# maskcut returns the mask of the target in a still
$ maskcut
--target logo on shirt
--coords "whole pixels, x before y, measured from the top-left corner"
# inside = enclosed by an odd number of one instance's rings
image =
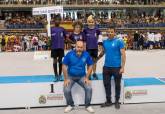
[[[85,35],[89,37],[90,35],[91,34],[87,34]]]
[[[112,43],[112,47],[116,46],[114,45],[116,44]]]
[[[86,62],[86,58],[83,57],[82,60],[84,64]]]
[[[53,36],[54,36],[57,34],[55,33],[50,34]]]
[[[80,35],[80,40],[82,40],[82,35]]]
[[[61,37],[63,37],[63,32],[61,32]]]
[[[95,37],[97,37],[97,34],[95,32]]]
[[[77,41],[79,38],[79,36],[75,36],[74,39]]]

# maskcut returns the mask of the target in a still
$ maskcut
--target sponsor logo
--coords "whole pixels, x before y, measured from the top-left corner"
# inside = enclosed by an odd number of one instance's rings
[[[41,104],[45,104],[49,101],[59,101],[64,100],[64,95],[62,94],[56,94],[52,93],[54,94],[41,95],[39,98],[39,103]]]
[[[39,103],[42,104],[46,104],[46,100],[47,101],[45,96],[43,95],[42,94],[39,98]]]
[[[47,100],[63,100],[64,98],[63,94],[48,94],[47,96]]]
[[[126,91],[125,94],[125,99],[130,99],[134,96],[142,96],[147,95],[148,91],[147,93],[147,90],[129,90],[131,91]]]
[[[128,90],[125,94],[125,98],[127,99],[131,99],[132,97],[132,93],[129,91]]]
[[[133,96],[140,96],[147,95],[147,90],[133,90],[132,92]]]

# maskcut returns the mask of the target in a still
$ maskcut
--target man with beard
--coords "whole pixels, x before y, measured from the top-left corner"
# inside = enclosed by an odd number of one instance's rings
[[[91,84],[90,79],[89,81],[90,74],[92,71],[93,62],[92,59],[88,53],[89,52],[84,51],[84,45],[83,41],[77,41],[75,50],[72,50],[69,52],[67,54],[64,58],[63,63],[63,68],[62,66],[64,77],[64,95],[66,99],[67,105],[67,106],[64,111],[66,113],[67,113],[73,110],[74,106],[73,97],[72,99],[72,94],[71,90],[74,84],[77,83],[84,89],[85,93],[85,106],[87,111],[91,113],[94,113],[94,111],[92,107],[90,105],[92,95],[92,91]],[[86,65],[88,65],[87,74],[86,71]]]

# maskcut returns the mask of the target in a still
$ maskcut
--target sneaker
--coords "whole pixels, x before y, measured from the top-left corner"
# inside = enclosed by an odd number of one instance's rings
[[[120,103],[119,102],[115,102],[115,107],[116,109],[120,109]]]
[[[72,111],[73,109],[73,107],[69,105],[65,108],[64,113],[68,113]]]
[[[57,77],[58,82],[59,81],[61,81],[61,76],[59,74]]]
[[[91,76],[90,75],[89,80],[92,80]]]
[[[59,81],[63,81],[63,79],[62,75],[59,75]]]
[[[95,113],[94,109],[90,106],[89,105],[86,109],[87,111],[91,113]]]
[[[58,76],[59,75],[55,74],[54,82],[58,82]]]
[[[60,75],[57,76],[57,81],[60,81],[61,79]]]
[[[106,102],[102,104],[101,103],[101,107],[108,107],[113,105],[112,102]]]
[[[57,80],[58,82],[57,77],[55,77],[53,82],[57,82]]]
[[[96,73],[93,74],[93,79],[96,80],[98,80],[98,77]]]

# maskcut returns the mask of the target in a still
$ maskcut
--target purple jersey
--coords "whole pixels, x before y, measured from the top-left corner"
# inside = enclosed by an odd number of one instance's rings
[[[99,29],[95,27],[96,28],[92,29],[87,28],[83,30],[85,31],[83,31],[85,35],[86,47],[88,49],[98,49],[98,38],[101,33]]]
[[[85,36],[83,32],[81,32],[78,34],[72,33],[70,36],[70,40],[73,40],[71,41],[75,42],[79,40],[85,41],[83,40],[85,40]]]
[[[54,27],[52,28],[51,29],[51,49],[64,49],[64,40],[66,37],[67,33],[65,29],[61,27]]]

